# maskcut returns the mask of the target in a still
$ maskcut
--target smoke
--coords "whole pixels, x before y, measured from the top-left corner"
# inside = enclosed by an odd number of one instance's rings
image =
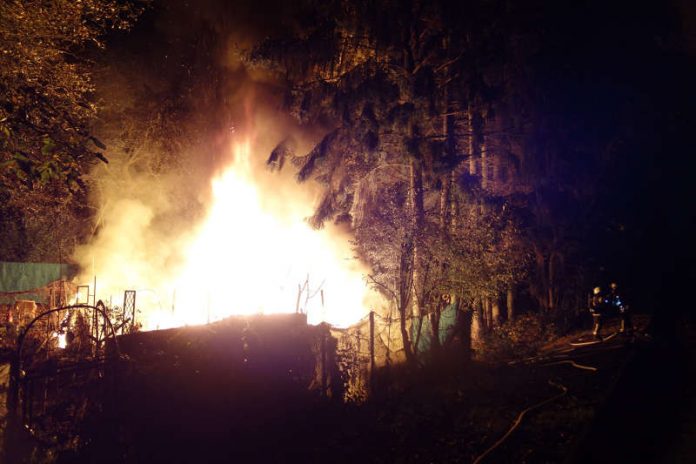
[[[362,277],[368,270],[352,257],[349,232],[332,225],[321,231],[311,231],[303,219],[310,216],[322,193],[318,184],[297,184],[291,169],[273,173],[265,168],[265,160],[275,145],[292,134],[300,152],[310,150],[319,134],[300,129],[281,110],[277,83],[258,70],[249,71],[238,57],[258,38],[279,24],[250,3],[234,9],[222,2],[205,2],[192,12],[181,1],[159,6],[129,37],[116,44],[110,56],[110,64],[100,76],[102,97],[106,106],[99,135],[108,144],[110,164],[96,166],[90,175],[91,202],[96,211],[94,238],[76,250],[74,258],[82,267],[81,284],[97,279],[96,297],[120,307],[124,290],[137,290],[138,319],[149,329],[214,320],[230,315],[262,311],[293,312],[299,304],[313,323],[323,320],[346,326],[363,316],[369,295]],[[143,38],[158,37],[157,43],[144,42]]]

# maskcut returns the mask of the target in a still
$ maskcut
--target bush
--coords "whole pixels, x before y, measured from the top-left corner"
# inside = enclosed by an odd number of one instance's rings
[[[479,354],[481,358],[490,361],[500,361],[526,357],[536,354],[540,347],[559,337],[559,331],[557,326],[550,318],[543,314],[525,314],[520,316],[513,321],[505,323],[492,329],[486,336],[482,349]]]

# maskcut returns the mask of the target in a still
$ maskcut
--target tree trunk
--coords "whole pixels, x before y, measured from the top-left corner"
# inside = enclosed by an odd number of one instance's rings
[[[444,82],[443,89],[443,103],[444,113],[442,123],[442,134],[445,139],[445,155],[449,158],[457,158],[460,156],[457,152],[457,138],[455,128],[455,118],[453,113],[455,109],[456,103],[451,96],[448,83],[451,77],[450,66],[445,66],[442,70],[442,78]],[[452,193],[455,177],[456,166],[441,178],[442,186],[440,204],[440,226],[444,233],[448,233],[454,225],[455,215],[454,195]],[[449,61],[450,55],[450,36],[444,36],[442,42],[442,48],[445,55]],[[459,164],[458,161],[455,166]]]
[[[515,294],[513,286],[509,286],[507,290],[506,307],[507,305],[507,320],[512,322],[515,318],[516,309],[515,306]]]
[[[488,162],[488,152],[487,139],[484,134],[481,138],[480,152],[481,164],[481,186],[483,189],[487,189],[489,185],[488,178],[489,173]]]
[[[441,181],[442,185],[440,193],[440,225],[441,231],[445,234],[449,232],[451,215],[451,204],[450,199],[451,195],[452,175],[447,174],[441,177]]]
[[[409,315],[413,283],[413,262],[414,256],[412,239],[408,239],[405,243],[402,244],[401,251],[399,277],[399,299],[397,309],[399,313],[399,323],[403,346],[407,362],[411,363],[415,361],[415,358],[407,328],[407,318]]]
[[[440,352],[441,344],[439,337],[440,325],[441,305],[438,304],[434,310],[430,315],[431,331],[431,351],[434,353]]]
[[[411,158],[410,167],[410,181],[412,217],[414,232],[417,233],[421,230],[425,217],[424,205],[423,176],[422,167],[420,161],[413,158]]]
[[[411,363],[415,362],[415,353],[408,331],[407,319],[410,315],[411,303],[417,295],[418,290],[414,284],[418,284],[420,268],[418,248],[418,235],[421,231],[425,216],[424,210],[422,168],[419,160],[416,159],[415,154],[411,154],[410,173],[409,211],[411,215],[411,224],[405,242],[402,246],[400,272],[400,283],[399,294],[400,300],[398,309],[400,317],[400,329],[407,362]],[[420,304],[419,298],[415,298],[415,303]],[[423,308],[418,307],[420,313],[424,313]]]
[[[548,284],[547,260],[545,255],[539,247],[535,245],[534,247],[536,271],[538,282],[534,289],[533,295],[543,310],[549,310],[548,303],[549,303],[548,292],[549,285]]]
[[[480,350],[483,345],[483,331],[484,327],[483,314],[483,310],[481,302],[477,299],[473,305],[473,309],[471,321],[471,346],[474,351]]]
[[[464,355],[464,359],[469,360],[471,356],[472,348],[472,330],[473,326],[472,321],[472,311],[464,311],[460,308],[458,309],[457,330],[462,346],[462,350]]]
[[[418,297],[422,296],[426,282],[424,281],[427,277],[418,244],[425,219],[423,181],[423,176],[422,167],[419,160],[415,159],[415,154],[411,154],[410,171],[410,197],[411,229],[409,232],[412,251],[412,283],[411,290],[413,293],[413,300],[417,307],[418,317],[422,317],[427,313],[423,299]],[[415,360],[415,352],[412,352],[413,357]],[[401,334],[405,333],[405,327]]]
[[[499,326],[501,322],[500,298],[501,297],[496,296],[493,300],[491,306],[492,326],[495,327]]]
[[[493,324],[492,317],[492,308],[491,299],[486,297],[483,300],[484,315],[485,327],[485,333],[491,330]]]
[[[411,345],[410,338],[408,333],[406,320],[407,316],[407,312],[404,307],[399,308],[400,318],[400,330],[403,342],[406,359],[408,363],[415,363],[415,357],[413,349]]]
[[[495,155],[489,152],[490,163],[491,169],[491,187],[494,191],[499,193],[502,185],[501,166],[501,158],[500,154]]]
[[[555,296],[554,298],[555,290],[555,284],[554,279],[555,274],[554,255],[553,251],[548,258],[548,275],[547,279],[548,283],[548,310],[550,311],[555,308]]]
[[[467,128],[468,136],[467,153],[469,160],[469,173],[471,176],[475,176],[477,172],[476,168],[475,149],[475,130],[474,111],[470,100],[467,107]]]
[[[549,309],[556,309],[559,305],[559,299],[560,297],[557,282],[557,276],[562,270],[564,266],[564,257],[562,253],[554,250],[550,253],[548,269],[549,293]]]
[[[424,316],[420,315],[416,318],[417,322],[416,333],[414,338],[412,342],[414,354],[418,354],[420,341],[422,335],[422,331]]]
[[[452,171],[450,174],[450,223],[452,231],[456,229],[458,225],[458,219],[460,212],[460,205],[458,195],[452,193],[452,189],[455,184],[456,176],[456,172]]]

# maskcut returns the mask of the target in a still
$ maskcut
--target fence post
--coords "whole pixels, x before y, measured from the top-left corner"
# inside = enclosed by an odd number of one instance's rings
[[[374,385],[375,356],[374,334],[375,330],[375,322],[374,317],[375,313],[372,309],[369,314],[369,329],[370,333],[369,338],[370,365],[370,373],[369,388],[372,392]]]
[[[19,360],[18,354],[15,352],[12,356],[10,363],[9,383],[7,397],[7,406],[8,416],[15,419],[18,413],[20,373]]]
[[[326,351],[327,347],[327,342],[326,338],[325,327],[322,326],[320,349],[321,375],[321,380],[322,396],[326,396],[327,392],[327,365],[326,367],[327,359],[327,355]]]

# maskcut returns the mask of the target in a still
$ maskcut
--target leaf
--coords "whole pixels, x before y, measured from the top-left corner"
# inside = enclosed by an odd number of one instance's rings
[[[41,149],[41,153],[46,157],[47,157],[55,150],[56,146],[55,142],[49,137],[44,137],[43,141],[43,145]]]
[[[40,180],[42,183],[46,183],[50,181],[53,176],[52,174],[52,170],[50,167],[43,169],[40,170]]]
[[[30,159],[24,155],[20,153],[15,153],[13,156],[14,159],[18,164],[22,162],[27,163],[31,162],[30,161]]]
[[[97,152],[94,152],[94,156],[106,164],[110,163],[109,162],[107,158],[101,153]]]
[[[93,136],[89,136],[90,140],[99,148],[103,150],[106,150],[107,148],[105,144],[100,141],[100,140]]]
[[[266,164],[269,170],[274,171],[280,171],[285,163],[286,158],[295,156],[295,144],[293,138],[287,138],[276,146],[267,160]]]

